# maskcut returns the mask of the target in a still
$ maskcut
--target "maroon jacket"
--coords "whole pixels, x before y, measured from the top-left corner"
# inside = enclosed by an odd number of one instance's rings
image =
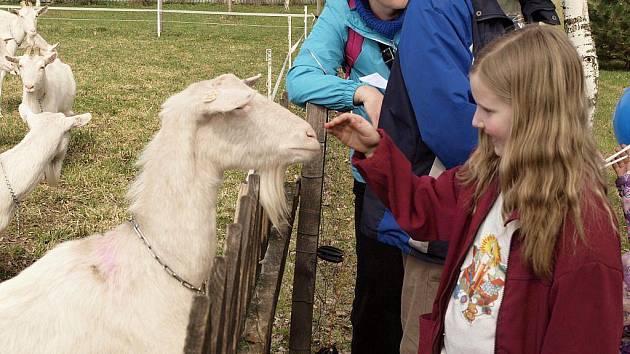
[[[522,262],[519,232],[514,233],[511,244],[503,299],[498,314],[495,344],[495,353],[524,354],[609,354],[618,353],[622,326],[622,273],[619,235],[610,223],[607,211],[590,203],[583,203],[582,211],[586,243],[573,241],[575,228],[571,221],[567,221],[557,242],[553,275],[550,279],[539,279],[529,266]],[[498,184],[496,179],[480,198],[473,213],[468,206],[475,188],[461,185],[455,178],[457,168],[447,170],[437,179],[426,176],[418,177],[412,173],[410,164],[387,135],[379,130],[383,138],[373,156],[366,160],[362,154],[355,154],[354,162],[372,189],[391,210],[400,226],[416,240],[449,240],[449,250],[432,313],[423,315],[420,320],[420,343],[419,354],[439,353],[443,344],[444,316],[464,259],[474,241],[477,231],[498,196]]]

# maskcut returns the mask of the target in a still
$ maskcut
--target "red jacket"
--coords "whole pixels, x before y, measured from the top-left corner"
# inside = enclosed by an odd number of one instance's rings
[[[503,299],[498,314],[495,344],[495,353],[524,354],[608,354],[619,353],[622,324],[622,272],[619,235],[610,222],[606,211],[590,203],[583,203],[582,211],[586,242],[573,242],[574,224],[567,220],[557,242],[553,275],[550,279],[539,279],[522,260],[520,248],[521,243],[518,231],[514,234],[511,244]],[[373,156],[366,160],[362,154],[355,154],[354,162],[374,192],[392,211],[402,229],[418,240],[449,240],[449,251],[432,313],[423,315],[420,320],[420,354],[439,353],[443,344],[444,316],[464,259],[474,241],[477,231],[498,196],[498,184],[496,179],[480,198],[473,213],[468,208],[474,189],[460,184],[455,178],[457,168],[446,171],[437,179],[426,176],[418,177],[412,173],[410,164],[387,135],[380,131],[383,138]]]

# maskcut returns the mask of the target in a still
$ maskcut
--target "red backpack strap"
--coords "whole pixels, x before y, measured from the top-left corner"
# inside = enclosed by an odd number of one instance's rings
[[[351,70],[355,63],[362,49],[364,37],[352,29],[353,28],[348,27],[348,36],[345,48],[344,56],[345,60],[344,71],[347,79],[349,77]],[[348,3],[351,10],[355,8],[356,6],[355,0],[348,0]]]

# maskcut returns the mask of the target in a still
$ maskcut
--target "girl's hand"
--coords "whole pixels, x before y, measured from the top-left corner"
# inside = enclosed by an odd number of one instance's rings
[[[619,178],[627,173],[628,173],[630,166],[630,160],[628,157],[624,159],[612,165],[612,166],[616,173]],[[616,148],[615,151],[619,151],[625,147],[627,145],[623,144],[621,146]],[[616,158],[619,158],[628,155],[628,151],[626,151]]]
[[[376,129],[366,120],[357,114],[349,113],[345,113],[338,116],[331,121],[325,124],[326,130],[340,140],[345,145],[357,151],[364,153],[369,158],[380,142],[380,136]]]

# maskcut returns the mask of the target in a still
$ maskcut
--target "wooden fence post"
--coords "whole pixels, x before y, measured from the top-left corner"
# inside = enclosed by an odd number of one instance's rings
[[[302,180],[300,203],[299,209],[295,267],[292,300],[291,322],[289,347],[290,353],[311,353],[313,305],[317,259],[316,253],[318,244],[323,186],[324,160],[326,149],[326,134],[323,126],[327,117],[327,110],[322,107],[307,103],[307,120],[315,130],[322,148],[322,154],[316,159],[302,166]]]

